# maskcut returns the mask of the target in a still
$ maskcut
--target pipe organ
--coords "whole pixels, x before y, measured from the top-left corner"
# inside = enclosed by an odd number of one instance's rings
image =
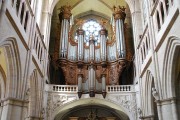
[[[87,29],[83,29],[83,25],[85,24],[87,20],[79,20],[73,24],[78,26],[75,31],[77,36],[77,41],[75,41],[71,38],[70,40],[70,35],[72,35],[70,24],[74,23],[72,19],[71,8],[70,6],[62,6],[60,10],[61,10],[59,15],[60,23],[60,38],[58,39],[59,43],[59,58],[55,61],[58,65],[63,71],[65,79],[67,85],[78,85],[78,94],[80,98],[83,93],[89,93],[90,97],[94,97],[96,93],[101,93],[105,98],[106,94],[106,85],[119,85],[119,78],[122,71],[126,66],[126,50],[124,30],[124,20],[126,15],[124,7],[114,7],[113,18],[115,22],[115,37],[114,41],[110,44],[107,42],[108,36],[108,31],[106,27],[107,22],[103,20],[93,26],[88,28],[89,31],[86,31]],[[99,28],[96,26],[100,26],[98,32],[92,30],[96,30]],[[92,22],[89,24],[93,24]],[[98,33],[98,38],[97,36]]]

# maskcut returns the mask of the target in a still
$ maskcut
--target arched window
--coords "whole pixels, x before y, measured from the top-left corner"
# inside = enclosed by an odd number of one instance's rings
[[[148,42],[147,38],[148,39],[146,36],[146,43],[145,41],[146,45],[146,50],[148,51],[149,47]],[[147,53],[148,53],[149,52],[147,52]]]
[[[159,31],[161,27],[160,23],[159,12],[157,10],[157,21],[158,31]]]
[[[164,21],[164,11],[162,2],[160,4],[161,12],[162,20],[162,24]]]
[[[24,3],[23,1],[22,6],[20,17],[20,22],[22,23],[23,20],[25,7]]]
[[[91,19],[87,21],[83,24],[82,28],[85,32],[85,41],[83,42],[87,43],[88,46],[89,41],[89,37],[92,36],[93,36],[96,44],[100,42],[98,37],[99,35],[99,30],[101,30],[101,25],[95,20]],[[77,39],[77,36],[75,36],[75,39]]]
[[[27,30],[27,26],[29,14],[28,10],[26,13],[24,26],[24,30],[26,31]]]
[[[143,52],[144,58],[145,60],[146,56],[146,53],[145,44],[143,42],[143,50],[144,54]]]
[[[143,64],[143,60],[144,58],[143,57],[142,46],[141,49],[141,59]]]
[[[19,10],[20,4],[20,0],[17,0],[15,4],[16,4],[16,9],[17,15]]]
[[[167,13],[168,13],[169,7],[169,1],[167,0],[165,0],[165,4]]]

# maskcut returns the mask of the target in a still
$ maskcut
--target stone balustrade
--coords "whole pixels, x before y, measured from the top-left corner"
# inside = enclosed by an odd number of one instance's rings
[[[26,0],[11,0],[11,4],[13,9],[16,13],[17,18],[18,18],[20,23],[24,29],[24,30],[27,34],[28,32],[29,31],[33,16],[34,16],[33,14],[33,10],[32,10],[30,2]]]
[[[107,93],[121,92],[134,92],[134,86],[132,85],[110,85],[105,87],[107,88],[106,89]]]
[[[49,91],[54,92],[62,92],[73,93],[77,93],[78,91],[78,86],[76,85],[49,85]]]
[[[169,15],[171,9],[174,8],[174,0],[155,0],[157,1],[153,2],[151,10],[152,11],[151,15],[152,14],[155,21],[155,27],[157,32],[159,32],[161,30],[162,26],[166,20],[168,15]]]
[[[78,91],[78,86],[76,85],[48,85],[48,91],[53,92],[64,92],[73,93],[77,93]],[[134,92],[134,86],[132,85],[110,85],[106,86],[106,91],[107,93],[122,92]]]

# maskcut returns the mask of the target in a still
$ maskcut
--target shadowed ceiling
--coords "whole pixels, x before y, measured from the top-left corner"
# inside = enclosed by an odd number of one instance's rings
[[[111,17],[112,13],[112,9],[113,5],[115,5],[126,6],[126,2],[123,0],[60,0],[56,6],[57,9],[64,5],[68,5],[67,4],[72,6],[72,14],[75,16],[85,12],[91,11],[95,11],[99,13],[103,14],[109,17]]]

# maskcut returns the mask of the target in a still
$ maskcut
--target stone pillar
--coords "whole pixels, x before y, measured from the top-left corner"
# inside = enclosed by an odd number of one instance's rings
[[[156,101],[157,105],[157,109],[158,115],[159,120],[163,120],[162,117],[162,113],[161,106],[159,102],[159,101],[160,100]]]
[[[3,107],[3,102],[0,101],[0,119],[1,119]]]
[[[9,99],[3,102],[3,106],[1,120],[20,120],[25,119],[23,115],[24,112],[23,111],[24,107],[27,107],[25,103],[25,101],[17,99]]]
[[[178,114],[180,113],[177,112],[176,101],[177,100],[173,99],[171,101],[172,112],[173,116],[173,120],[178,120]]]
[[[116,36],[117,50],[118,58],[125,58],[126,54],[125,45],[124,28],[124,21],[126,16],[125,12],[125,8],[123,7],[119,7],[121,6],[115,7],[114,5],[114,10],[113,8],[114,12],[113,15],[115,20]]]
[[[176,105],[176,104],[175,100],[176,102],[175,98],[167,98],[169,99],[159,100],[158,106],[161,108],[159,108],[160,110],[159,109],[158,114],[162,115],[162,116],[161,120],[178,120],[178,115]]]
[[[72,14],[71,13],[71,6],[65,6],[67,5],[63,6],[62,5],[61,10],[59,16],[61,29],[60,36],[60,52],[59,50],[60,54],[59,54],[60,56],[58,57],[62,58],[62,59],[67,57],[68,40],[68,36],[70,24],[70,18]]]

